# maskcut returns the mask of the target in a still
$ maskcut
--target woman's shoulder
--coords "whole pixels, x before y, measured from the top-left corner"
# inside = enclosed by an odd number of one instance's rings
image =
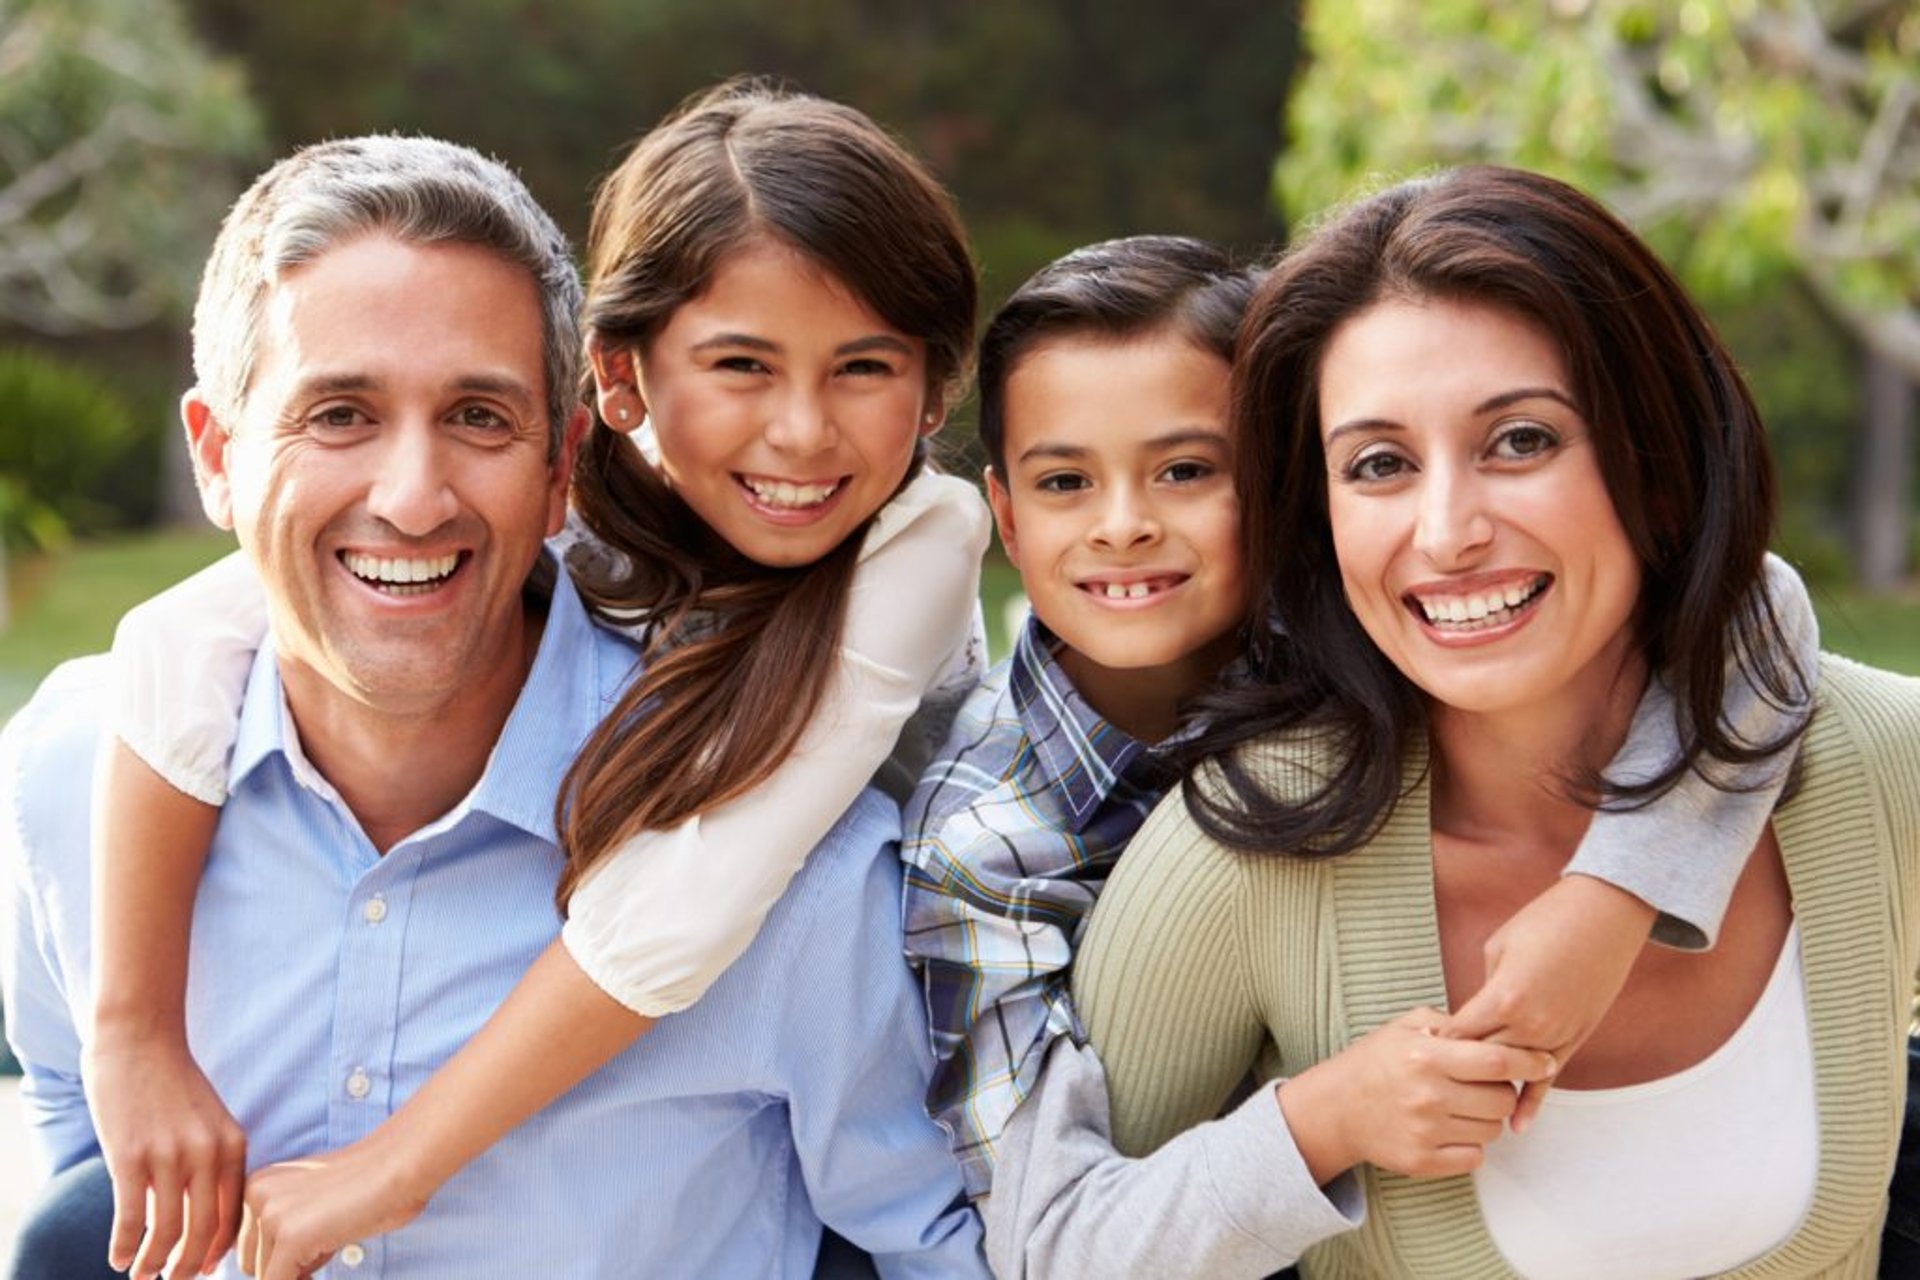
[[[1920,768],[1920,728],[1920,678],[1875,668],[1828,652],[1820,657],[1817,723],[1821,715],[1836,717],[1861,743],[1864,750],[1898,751]]]

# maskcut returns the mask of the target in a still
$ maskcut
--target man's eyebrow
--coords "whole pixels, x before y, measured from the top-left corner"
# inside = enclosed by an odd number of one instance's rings
[[[372,375],[356,373],[317,373],[301,379],[295,387],[296,395],[319,396],[381,390],[384,384]]]
[[[494,395],[518,401],[531,403],[539,399],[535,392],[519,379],[503,375],[474,374],[457,377],[452,384],[457,391]]]

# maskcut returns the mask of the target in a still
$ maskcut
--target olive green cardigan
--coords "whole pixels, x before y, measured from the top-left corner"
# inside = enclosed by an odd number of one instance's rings
[[[1236,855],[1201,835],[1176,795],[1159,808],[1128,849],[1098,907],[1077,964],[1076,998],[1110,1078],[1116,1145],[1138,1155],[1213,1115],[1252,1065],[1264,1078],[1298,1072],[1416,1005],[1446,1006],[1434,904],[1426,761],[1406,761],[1408,794],[1365,848],[1332,860]],[[1776,1250],[1730,1274],[1739,1277],[1873,1277],[1905,1093],[1905,1045],[1920,949],[1920,682],[1829,657],[1822,660],[1818,711],[1802,746],[1800,789],[1774,818],[1801,934],[1820,1123],[1820,1163],[1813,1205],[1798,1229]],[[1487,1232],[1470,1177],[1417,1180],[1362,1167],[1369,1214],[1363,1227],[1312,1249],[1301,1264],[1308,1277],[1512,1277]],[[1310,757],[1276,748],[1254,759],[1282,787],[1312,767]]]

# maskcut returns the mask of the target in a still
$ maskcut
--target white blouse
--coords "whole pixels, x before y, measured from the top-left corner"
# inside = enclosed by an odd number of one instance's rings
[[[926,761],[938,729],[915,733],[907,724],[925,698],[949,707],[976,681],[985,655],[978,601],[979,567],[990,533],[986,507],[971,483],[925,470],[880,510],[865,536],[852,584],[838,668],[797,747],[773,774],[751,791],[670,831],[645,831],[597,864],[572,897],[562,938],[576,963],[611,996],[637,1013],[656,1017],[689,1006],[742,951],[805,857],[898,748],[897,772],[912,778]],[[172,786],[211,805],[223,803],[238,712],[251,664],[267,625],[264,595],[247,558],[236,553],[137,607],[122,620],[113,645],[119,737]]]
[[[1793,1232],[1812,1202],[1818,1166],[1818,1129],[1812,1051],[1796,926],[1790,929],[1769,983],[1738,1030],[1706,1059],[1669,1077],[1617,1089],[1551,1091],[1535,1123],[1522,1135],[1507,1133],[1486,1148],[1486,1161],[1473,1176],[1481,1210],[1496,1246],[1526,1280],[1581,1280],[1631,1276],[1638,1280],[1678,1280],[1730,1270],[1771,1250]]]

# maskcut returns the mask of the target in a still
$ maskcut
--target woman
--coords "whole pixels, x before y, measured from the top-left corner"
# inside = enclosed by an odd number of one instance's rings
[[[1479,985],[1485,942],[1511,912],[1557,876],[1597,807],[1659,797],[1691,768],[1713,777],[1798,750],[1798,787],[1754,852],[1711,953],[1648,950],[1527,1133],[1505,1133],[1466,1092],[1448,1093],[1419,1124],[1430,1139],[1459,1146],[1472,1175],[1422,1182],[1363,1165],[1367,1222],[1306,1255],[1308,1275],[1565,1276],[1872,1275],[1896,1141],[1905,1031],[1920,934],[1920,683],[1826,659],[1811,727],[1774,741],[1748,741],[1717,717],[1728,663],[1789,706],[1813,674],[1795,671],[1756,585],[1773,516],[1773,484],[1762,425],[1730,358],[1678,284],[1633,234],[1580,192],[1535,174],[1477,167],[1399,186],[1352,207],[1291,254],[1254,299],[1236,367],[1235,433],[1249,561],[1291,642],[1256,658],[1263,679],[1222,699],[1192,752],[1183,803],[1164,805],[1136,840],[1093,920],[1076,992],[1110,1077],[1117,1145],[1144,1152],[1211,1115],[1254,1064],[1291,1076],[1277,1096],[1304,1159],[1323,1184],[1355,1165],[1352,1127],[1327,1124],[1366,1082],[1313,1067],[1362,1038],[1404,1033],[1409,1008],[1454,1005]],[[1680,752],[1645,776],[1602,776],[1650,679],[1673,689]]]

